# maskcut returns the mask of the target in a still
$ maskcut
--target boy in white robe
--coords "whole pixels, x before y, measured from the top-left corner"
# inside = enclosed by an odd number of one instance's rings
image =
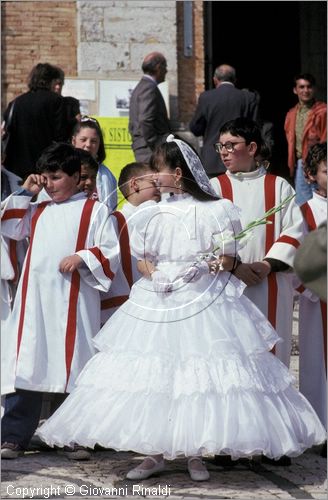
[[[327,428],[327,372],[326,361],[327,339],[327,306],[326,301],[322,300],[312,291],[302,285],[296,289],[300,292],[299,305],[299,335],[300,367],[299,374],[300,390],[310,402],[317,413],[323,425]],[[327,143],[318,143],[310,148],[304,167],[305,176],[310,184],[316,184],[316,188],[313,192],[313,197],[301,206],[308,232],[315,230],[321,224],[327,221]],[[309,271],[313,266],[313,262],[308,262]],[[316,262],[316,255],[312,254],[311,258]]]
[[[112,219],[106,206],[93,200],[88,200],[83,193],[78,193],[81,161],[78,151],[69,144],[54,144],[44,151],[37,164],[38,174],[33,174],[28,177],[21,189],[11,196],[2,215],[2,229],[4,236],[19,240],[30,237],[30,243],[21,276],[9,325],[12,341],[3,355],[2,368],[12,375],[11,383],[5,388],[6,394],[5,412],[2,422],[2,441],[1,458],[15,458],[25,450],[38,425],[44,392],[67,393],[72,389],[76,379],[85,364],[96,352],[92,340],[100,328],[100,291],[108,290],[119,263],[119,246]],[[40,203],[32,203],[31,199],[44,187],[51,200]]]
[[[292,268],[295,253],[303,238],[303,222],[300,210],[293,198],[286,207],[269,218],[270,223],[256,227],[250,240],[239,252],[242,262],[234,272],[237,277],[246,283],[245,295],[254,302],[271,323],[283,341],[275,346],[275,355],[289,367],[291,348],[293,312],[293,286],[291,273],[286,272]],[[265,212],[275,206],[295,192],[287,181],[280,177],[269,174],[256,160],[261,153],[262,142],[259,129],[254,122],[243,118],[238,118],[225,124],[221,129],[215,146],[227,169],[226,173],[210,181],[218,194],[229,199],[241,209],[241,220],[243,228],[250,222],[262,217]]]
[[[129,238],[129,234],[135,223],[135,217],[141,214],[141,206],[146,209],[147,202],[156,203],[161,199],[160,191],[156,180],[157,174],[156,170],[145,163],[138,162],[134,162],[126,165],[122,170],[118,182],[118,186],[126,201],[120,210],[112,213],[116,220],[116,227],[121,249],[121,264],[117,271],[110,290],[106,293],[101,293],[101,318],[102,324],[128,299],[131,287],[141,276],[137,268],[137,259],[131,255]]]

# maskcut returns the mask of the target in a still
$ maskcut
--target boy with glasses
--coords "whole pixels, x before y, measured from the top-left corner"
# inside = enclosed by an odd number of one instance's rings
[[[293,314],[293,300],[294,292],[291,271],[293,264],[295,253],[303,238],[303,226],[302,213],[293,198],[285,208],[271,216],[268,224],[255,227],[250,240],[239,252],[242,261],[232,273],[246,284],[245,295],[263,312],[277,332],[282,341],[273,348],[274,353],[288,368],[290,362]],[[262,217],[265,212],[280,203],[295,192],[284,178],[267,173],[264,159],[267,155],[259,127],[254,121],[242,117],[228,122],[221,128],[215,148],[220,155],[227,172],[210,181],[218,194],[229,199],[242,210],[240,216],[243,228],[252,221]],[[263,457],[263,461],[276,465],[286,466],[291,464],[290,457],[283,456],[278,460],[273,460]]]
[[[233,273],[247,285],[245,293],[267,317],[283,341],[276,346],[276,354],[288,367],[290,362],[293,309],[293,288],[289,271],[292,267],[295,253],[303,237],[302,213],[293,198],[286,207],[269,218],[271,223],[255,227],[251,240],[240,251],[241,263]],[[227,172],[210,181],[218,194],[229,199],[241,209],[241,219],[243,228],[250,222],[263,216],[266,211],[279,204],[295,192],[287,181],[280,177],[268,174],[259,158],[262,154],[261,148],[263,144],[260,130],[256,123],[245,118],[238,118],[225,124],[221,129],[215,149],[221,156]]]

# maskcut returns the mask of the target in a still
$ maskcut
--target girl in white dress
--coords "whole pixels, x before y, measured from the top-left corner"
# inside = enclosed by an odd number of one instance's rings
[[[324,441],[325,431],[310,404],[293,386],[293,380],[287,369],[270,351],[279,338],[262,313],[243,294],[244,285],[228,271],[236,266],[236,245],[233,239],[221,249],[224,257],[208,263],[199,258],[214,250],[216,237],[240,231],[239,213],[230,201],[217,199],[198,157],[185,142],[172,138],[154,153],[152,160],[158,167],[162,190],[174,194],[159,204],[148,204],[131,234],[131,250],[140,261],[149,260],[147,277],[142,278],[132,286],[130,297],[107,322],[94,340],[99,352],[88,363],[78,379],[77,386],[59,409],[39,430],[39,436],[51,445],[63,446],[75,442],[92,448],[96,444],[118,450],[131,450],[148,456],[140,465],[128,473],[128,479],[145,479],[165,468],[164,460],[183,456],[188,457],[188,470],[193,480],[206,480],[210,477],[200,457],[211,455],[230,455],[234,459],[260,454],[273,458],[299,455],[307,448]]]

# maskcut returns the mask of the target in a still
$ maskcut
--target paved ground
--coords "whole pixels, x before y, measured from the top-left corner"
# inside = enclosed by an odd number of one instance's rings
[[[292,459],[291,467],[277,467],[254,461],[240,461],[233,467],[216,467],[208,458],[207,462],[211,477],[209,481],[202,483],[196,483],[191,481],[186,471],[186,459],[167,463],[167,468],[160,476],[151,478],[139,484],[124,479],[126,472],[138,463],[140,457],[132,453],[117,453],[110,450],[93,452],[92,460],[85,462],[72,462],[52,451],[39,450],[31,451],[16,460],[2,460],[2,475],[1,498],[31,498],[35,499],[50,498],[115,498],[136,499],[141,496],[148,498],[161,498],[168,497],[168,500],[193,500],[201,498],[215,499],[323,499],[327,499],[326,460],[319,455],[320,448],[313,448],[297,458]],[[291,368],[297,377],[298,367],[298,355],[296,328],[296,316],[294,334],[292,364]]]

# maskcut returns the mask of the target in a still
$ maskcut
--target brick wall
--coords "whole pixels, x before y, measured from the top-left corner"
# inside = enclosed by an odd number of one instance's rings
[[[180,121],[187,125],[193,115],[199,94],[204,90],[204,47],[203,2],[199,0],[193,1],[193,55],[189,57],[184,56],[184,31],[183,4],[182,0],[177,2],[177,42],[178,64],[178,97],[179,115]]]
[[[185,57],[183,53],[183,1],[175,2],[171,0],[153,1],[138,0],[117,2],[110,0],[76,1],[1,1],[2,84],[2,110],[16,96],[27,90],[27,78],[32,67],[39,62],[48,62],[61,66],[67,77],[76,76],[88,78],[139,79],[142,73],[140,67],[144,55],[153,50],[160,50],[167,56],[169,70],[167,77],[170,89],[171,119],[188,124],[195,108],[199,94],[204,90],[203,1],[197,0],[193,1],[193,57]],[[145,22],[150,10],[150,4],[154,14]]]
[[[22,1],[1,1],[1,36],[2,76],[1,89],[2,97],[1,104],[3,110],[12,99],[27,90],[27,79],[32,67],[39,62],[46,62],[60,66],[64,70],[66,77],[77,75],[77,42],[76,29],[77,17],[75,0],[69,1]]]

